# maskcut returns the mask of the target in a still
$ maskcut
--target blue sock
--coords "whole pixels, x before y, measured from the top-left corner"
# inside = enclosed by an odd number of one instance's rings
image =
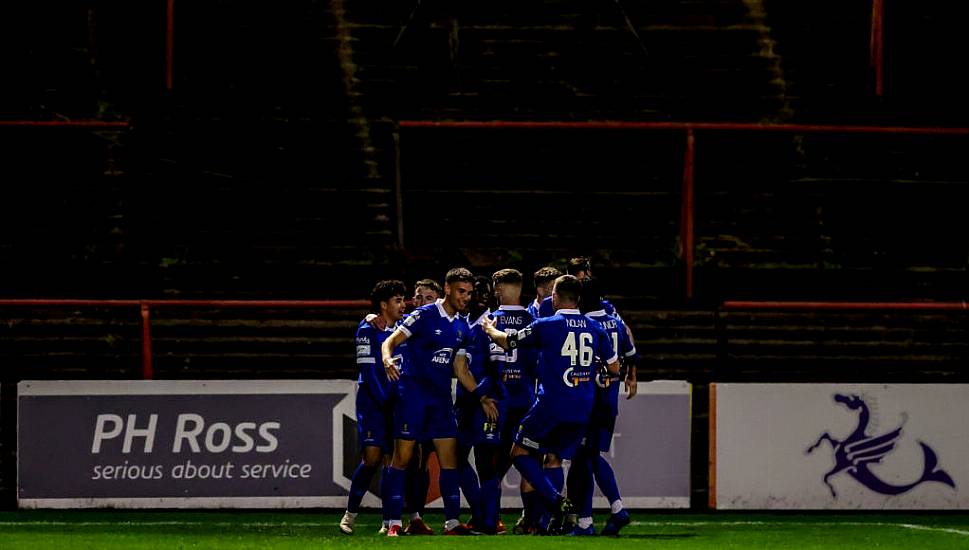
[[[381,477],[379,483],[379,487],[383,516],[383,520],[388,521],[390,518],[388,507],[389,499],[389,485],[387,480],[389,467],[384,465],[381,472]]]
[[[569,496],[576,505],[578,517],[592,517],[592,503],[594,488],[594,482],[592,470],[592,459],[588,450],[582,449],[573,460],[569,472]]]
[[[430,475],[428,470],[421,469],[418,473],[417,479],[418,481],[416,498],[417,498],[415,511],[424,516],[430,485]]]
[[[460,515],[460,499],[459,476],[457,469],[446,469],[442,468],[440,471],[439,482],[441,493],[443,500],[446,520],[459,519]]]
[[[404,513],[409,514],[419,510],[418,504],[419,480],[419,471],[415,466],[411,465],[405,470],[404,497]]]
[[[492,478],[481,482],[481,497],[480,516],[482,525],[489,530],[493,530],[497,528],[500,493],[500,480],[496,478]]]
[[[359,511],[361,500],[368,490],[374,474],[377,468],[365,466],[361,461],[352,476],[347,506],[347,512],[356,513]]]
[[[460,488],[468,502],[471,513],[472,522],[481,520],[481,503],[482,493],[477,475],[474,469],[471,465],[466,462],[459,468],[460,484]]]
[[[390,520],[398,520],[401,518],[403,509],[403,499],[405,475],[405,471],[390,466],[387,470],[387,489],[389,498],[385,508]]]
[[[600,453],[593,459],[593,470],[595,477],[595,481],[610,505],[621,498],[614,472],[611,466]]]
[[[526,522],[534,523],[537,522],[541,514],[541,502],[537,491],[532,491],[526,492],[522,491],[521,495],[523,506],[524,515]]]
[[[546,476],[537,458],[529,455],[521,455],[513,458],[513,462],[515,466],[521,474],[536,490],[542,500],[550,505],[556,501],[559,495],[559,491],[555,489],[552,483]]]
[[[564,488],[565,480],[563,468],[560,466],[550,468],[548,467],[544,468],[544,474],[558,493],[562,493]]]

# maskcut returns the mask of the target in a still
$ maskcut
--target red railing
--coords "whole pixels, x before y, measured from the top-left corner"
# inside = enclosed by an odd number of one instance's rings
[[[571,121],[451,121],[403,120],[398,123],[399,128],[406,129],[424,128],[457,129],[545,129],[568,130],[580,129],[609,130],[683,131],[686,137],[681,201],[680,256],[684,263],[684,278],[685,298],[692,299],[694,295],[694,193],[695,133],[701,131],[729,131],[752,132],[869,134],[969,136],[969,128],[945,127],[904,127],[853,125],[729,123],[677,122]],[[397,180],[397,210],[401,219],[403,210],[399,169]],[[399,168],[400,138],[395,134],[395,152]],[[398,243],[403,249],[404,243],[403,235],[398,234]],[[403,221],[398,219],[398,227],[401,232]]]
[[[969,311],[969,305],[966,301],[958,302],[835,302],[813,301],[725,301],[722,305],[723,310],[768,310],[775,311],[779,310],[794,311],[900,311],[923,312],[946,312]]]
[[[875,91],[875,95],[879,97],[883,95],[884,87],[883,77],[884,69],[883,48],[884,50],[884,37],[883,33],[884,25],[884,5],[883,0],[872,0],[872,10],[870,40],[870,54],[869,63],[874,73]]]
[[[77,128],[98,130],[99,129],[125,129],[129,127],[129,122],[125,121],[76,120],[0,120],[0,127],[16,127],[20,128],[39,127]]]
[[[371,305],[368,300],[101,300],[79,299],[0,299],[0,307],[83,307],[107,309],[139,308],[142,322],[142,379],[149,380],[154,378],[150,324],[151,308],[247,309],[271,309],[275,308],[296,309],[326,309],[355,308],[368,309]]]

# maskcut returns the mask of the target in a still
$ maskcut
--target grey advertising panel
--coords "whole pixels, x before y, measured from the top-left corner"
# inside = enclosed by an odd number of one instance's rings
[[[655,381],[639,385],[639,394],[630,401],[621,396],[619,415],[610,452],[604,454],[614,469],[624,505],[633,508],[688,508],[690,503],[691,409],[691,385],[684,381]],[[502,506],[517,507],[521,505],[519,490],[520,476],[513,468],[503,481]],[[608,508],[608,503],[597,487],[594,502],[596,508]]]
[[[343,443],[343,410],[354,405],[352,381],[108,381],[35,382],[20,382],[18,397],[18,502],[21,507],[256,507],[337,506],[345,504],[345,481],[334,460]]]

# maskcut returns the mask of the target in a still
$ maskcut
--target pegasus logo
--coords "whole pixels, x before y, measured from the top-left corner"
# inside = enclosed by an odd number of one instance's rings
[[[834,451],[835,467],[824,475],[823,481],[828,487],[833,497],[838,498],[834,488],[828,480],[833,476],[845,470],[860,483],[871,490],[881,494],[890,495],[902,494],[923,483],[933,481],[955,488],[955,483],[944,470],[936,469],[938,461],[935,452],[927,445],[919,440],[924,456],[924,467],[921,477],[915,482],[905,485],[893,485],[885,482],[869,470],[869,464],[880,463],[882,459],[893,451],[900,436],[906,419],[903,415],[902,425],[887,434],[875,436],[865,434],[870,418],[869,408],[859,396],[835,394],[834,400],[853,410],[859,410],[859,423],[855,430],[843,441],[834,440],[827,431],[821,435],[815,444],[806,450],[807,454],[811,453],[824,441],[829,441]]]
[[[435,335],[440,335],[442,334],[442,330],[440,329],[435,329],[434,331]]]

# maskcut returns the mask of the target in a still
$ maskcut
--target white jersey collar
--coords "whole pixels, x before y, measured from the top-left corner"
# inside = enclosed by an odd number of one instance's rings
[[[446,318],[450,321],[452,321],[458,316],[458,312],[454,315],[448,315],[443,305],[444,300],[440,298],[435,301],[435,305],[437,306],[439,313],[442,317]]]
[[[562,308],[564,309],[560,309],[555,312],[557,314],[580,314],[580,311],[577,309],[568,309]]]
[[[526,309],[524,306],[518,305],[500,305],[498,310],[507,311],[522,311]]]
[[[483,319],[491,315],[492,313],[489,307],[474,323],[469,323],[472,327],[476,325],[478,325],[482,323]]]

